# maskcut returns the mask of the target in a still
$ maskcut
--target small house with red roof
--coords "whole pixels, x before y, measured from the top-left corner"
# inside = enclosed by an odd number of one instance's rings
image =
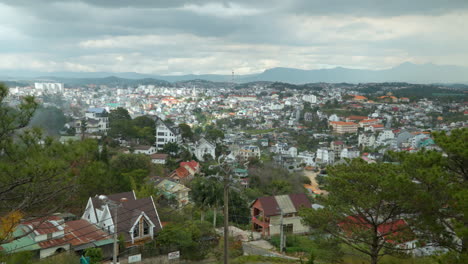
[[[192,180],[196,174],[200,172],[200,165],[198,162],[191,160],[193,161],[186,162],[182,162],[180,163],[180,167],[174,170],[168,177],[179,183],[183,183],[184,184]]]

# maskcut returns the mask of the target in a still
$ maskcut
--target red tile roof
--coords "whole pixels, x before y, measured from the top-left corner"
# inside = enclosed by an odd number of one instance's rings
[[[182,167],[188,166],[195,171],[197,171],[199,167],[199,163],[195,161],[191,160],[193,161],[187,162],[181,162],[180,165]]]
[[[184,178],[189,176],[190,174],[190,173],[187,169],[183,167],[180,167],[175,170],[175,175],[179,177],[180,178]]]

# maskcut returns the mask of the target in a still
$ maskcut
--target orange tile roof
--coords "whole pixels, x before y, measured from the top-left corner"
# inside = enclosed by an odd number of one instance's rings
[[[355,95],[354,98],[356,100],[366,100],[367,98],[363,96],[357,95]]]
[[[336,121],[331,121],[330,124],[341,125],[357,125],[357,124],[352,122]]]
[[[366,123],[379,121],[379,119],[365,119],[367,120],[363,120],[358,123]]]

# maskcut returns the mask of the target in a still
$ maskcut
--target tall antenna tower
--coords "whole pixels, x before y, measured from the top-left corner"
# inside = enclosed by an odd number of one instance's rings
[[[234,70],[232,70],[232,76],[231,81],[234,85]]]

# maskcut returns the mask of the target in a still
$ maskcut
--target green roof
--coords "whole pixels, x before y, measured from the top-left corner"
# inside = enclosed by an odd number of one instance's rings
[[[0,247],[5,251],[8,253],[13,253],[23,251],[28,251],[37,250],[41,248],[34,240],[33,238],[32,238],[28,235],[21,237],[19,236],[25,235],[25,231],[21,228],[17,228],[13,233],[14,238],[15,237],[20,237],[20,238],[14,240],[8,243],[2,244]]]

